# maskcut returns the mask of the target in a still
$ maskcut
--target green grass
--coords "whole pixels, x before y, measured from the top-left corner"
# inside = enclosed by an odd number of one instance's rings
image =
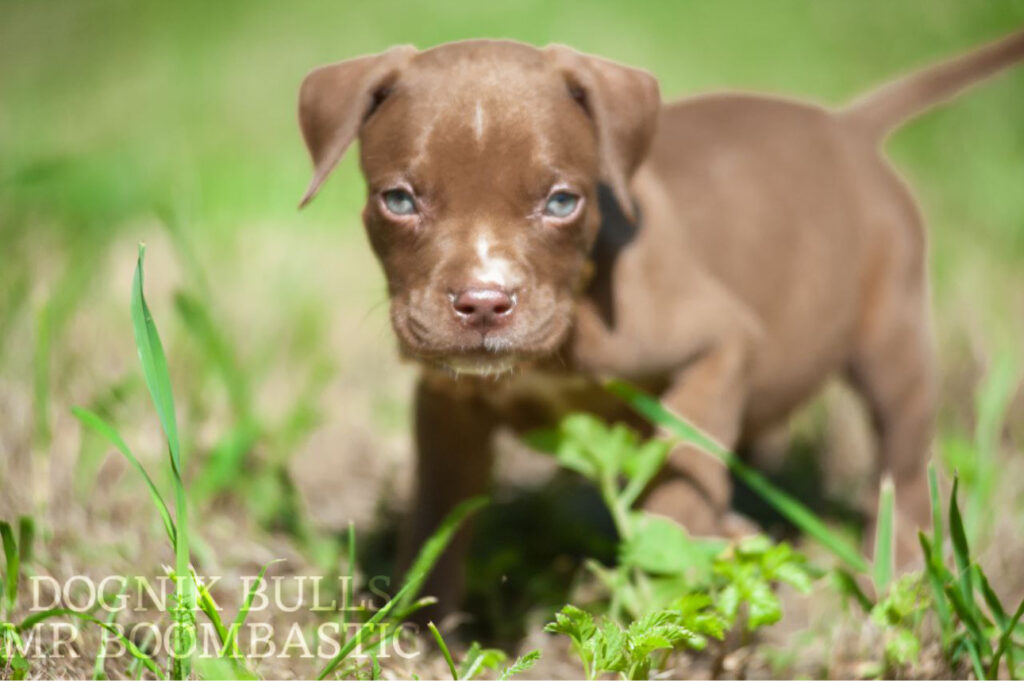
[[[161,340],[145,298],[143,282],[144,246],[140,246],[132,285],[131,312],[135,343],[146,383],[166,440],[175,498],[173,516],[152,478],[115,429],[92,411],[76,407],[73,411],[82,424],[108,440],[140,475],[160,518],[176,559],[173,574],[177,599],[171,613],[174,631],[166,672],[159,668],[155,660],[113,627],[116,610],[104,621],[68,608],[57,608],[30,616],[17,625],[3,627],[3,663],[9,663],[20,677],[28,668],[23,656],[6,652],[10,644],[22,645],[18,636],[47,618],[70,616],[99,625],[104,633],[94,664],[94,677],[103,677],[107,635],[113,633],[123,641],[133,656],[160,678],[191,679],[197,638],[195,614],[197,607],[213,624],[221,645],[218,658],[201,660],[200,667],[211,678],[256,678],[238,647],[238,635],[249,614],[256,592],[270,564],[264,565],[242,603],[233,622],[226,628],[217,605],[192,565],[188,527],[188,496],[169,369]],[[398,631],[397,625],[433,600],[416,598],[422,584],[464,520],[487,502],[481,498],[468,500],[452,510],[415,558],[398,593],[368,618],[342,646],[337,654],[318,672],[320,680],[333,674],[355,649],[379,647]],[[1,617],[15,611],[22,561],[29,562],[34,529],[31,520],[23,519],[20,525],[21,548],[9,523],[0,521],[0,528],[5,558],[4,584]],[[355,535],[350,526],[348,545],[350,583],[355,579]],[[437,629],[430,625],[438,640],[443,642]],[[353,601],[349,592],[345,613]]]
[[[573,604],[566,605],[546,631],[567,635],[588,679],[615,672],[625,679],[647,678],[653,670],[666,670],[670,653],[683,648],[702,649],[742,622],[749,632],[773,625],[784,617],[776,586],[783,582],[810,594],[814,579],[823,572],[785,544],[774,544],[766,537],[750,537],[726,547],[716,540],[692,539],[676,524],[634,509],[634,485],[646,486],[663,461],[670,444],[683,441],[719,457],[755,492],[840,561],[833,584],[840,594],[854,598],[882,631],[884,646],[878,674],[888,677],[913,669],[920,659],[925,622],[936,621],[942,633],[942,650],[951,671],[969,665],[976,679],[1018,677],[1017,661],[1024,652],[1019,624],[1024,611],[1024,601],[1012,612],[1001,603],[980,565],[973,559],[959,504],[957,476],[949,496],[948,523],[953,565],[948,567],[944,549],[943,513],[933,465],[929,470],[933,523],[931,534],[919,533],[924,571],[907,573],[894,581],[894,486],[888,477],[881,482],[873,562],[858,554],[802,504],[739,462],[738,458],[683,419],[666,410],[653,398],[622,382],[610,382],[608,389],[673,436],[673,440],[643,442],[623,425],[608,427],[584,413],[566,418],[557,430],[536,433],[531,443],[553,454],[560,464],[596,482],[618,526],[621,545],[618,564],[613,568],[591,566],[607,593],[596,607],[604,613],[603,623]],[[873,581],[875,599],[868,597],[857,584],[858,578]]]
[[[617,526],[620,547],[616,566],[589,565],[606,596],[590,605],[601,613],[598,618],[574,605],[566,605],[546,630],[569,638],[588,678],[611,672],[632,680],[667,668],[674,652],[687,648],[701,651],[735,627],[751,633],[781,621],[784,609],[775,589],[784,582],[808,594],[821,571],[788,545],[757,536],[733,544],[689,537],[682,527],[633,507],[660,468],[671,445],[681,439],[721,458],[749,486],[838,559],[839,592],[854,595],[885,634],[885,670],[911,669],[921,651],[920,632],[925,617],[936,617],[942,631],[943,651],[951,668],[968,663],[977,678],[996,678],[1002,669],[1013,679],[1024,645],[1016,638],[1024,603],[1011,611],[1003,606],[981,567],[973,560],[958,500],[959,478],[954,478],[947,517],[954,567],[945,565],[943,516],[934,468],[929,471],[934,523],[930,536],[920,534],[926,572],[893,580],[894,491],[890,480],[884,479],[880,493],[874,563],[868,563],[807,508],[740,462],[737,457],[650,397],[624,382],[611,382],[608,388],[677,439],[643,441],[622,425],[610,427],[587,415],[569,416],[557,429],[534,434],[531,443],[552,453],[562,466],[595,482]],[[79,421],[109,441],[139,473],[157,511],[175,557],[176,602],[170,613],[175,632],[166,669],[114,627],[114,612],[104,620],[63,607],[33,614],[4,628],[4,662],[16,677],[27,672],[27,660],[18,652],[22,634],[46,619],[70,616],[98,626],[103,633],[93,676],[103,677],[106,636],[118,636],[138,661],[160,678],[189,678],[193,673],[196,605],[214,626],[221,644],[219,660],[201,660],[200,674],[252,679],[253,672],[238,647],[237,637],[269,565],[264,566],[229,628],[192,564],[187,521],[188,495],[168,363],[143,290],[143,250],[140,246],[132,287],[131,318],[143,375],[166,440],[175,500],[173,515],[155,483],[116,430],[90,410],[75,409]],[[356,649],[369,650],[371,677],[381,673],[374,651],[398,633],[396,625],[432,600],[416,598],[425,578],[461,524],[486,501],[472,498],[454,509],[420,551],[397,594],[366,619],[317,674],[322,679],[341,671],[360,674],[347,660]],[[7,522],[0,522],[5,559],[3,609],[9,619],[16,609],[22,565],[31,562],[34,524],[23,518],[17,535]],[[469,678],[483,669],[498,670],[504,654],[473,645],[459,665],[433,622],[428,626],[455,680]],[[982,397],[978,408],[1004,413],[1006,399]],[[873,579],[875,600],[864,595],[856,585],[857,574]],[[349,574],[355,581],[355,535],[350,526],[348,537]],[[505,668],[506,675],[529,667],[532,653]],[[985,429],[999,429],[1002,418],[981,416]],[[979,457],[994,444],[982,436],[976,444]],[[1006,390],[984,389],[982,395],[1003,395]],[[930,601],[922,598],[925,583],[931,588]]]

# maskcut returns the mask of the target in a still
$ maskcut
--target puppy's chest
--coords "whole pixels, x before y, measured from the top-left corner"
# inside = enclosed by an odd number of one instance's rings
[[[644,254],[635,247],[626,251],[606,272],[603,279],[597,279],[577,305],[571,341],[566,348],[567,363],[581,373],[602,378],[613,376],[636,381],[660,375],[678,366],[686,357],[690,345],[689,338],[698,330],[690,328],[680,304],[684,296],[674,289],[675,282],[662,282],[660,272],[654,271]]]
[[[612,416],[623,409],[623,404],[602,388],[601,384],[584,374],[567,371],[531,369],[502,381],[500,386],[488,392],[486,399],[492,407],[505,414],[506,420],[522,429],[538,427],[551,423],[570,413],[578,411]]]

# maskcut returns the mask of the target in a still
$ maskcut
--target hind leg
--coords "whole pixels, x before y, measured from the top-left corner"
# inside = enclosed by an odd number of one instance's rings
[[[850,369],[851,383],[866,401],[877,440],[876,483],[889,474],[895,483],[897,519],[896,561],[904,567],[918,559],[916,529],[926,526],[930,518],[926,467],[930,456],[937,396],[933,341],[927,310],[927,296],[923,285],[898,292],[889,289],[862,328]],[[872,515],[877,507],[877,485],[869,508]],[[872,521],[867,538],[872,541],[874,526]]]

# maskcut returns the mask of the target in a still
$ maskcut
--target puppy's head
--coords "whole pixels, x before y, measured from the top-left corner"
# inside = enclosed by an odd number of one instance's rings
[[[565,341],[572,323],[574,302],[584,286],[588,255],[598,229],[597,188],[600,182],[609,186],[627,216],[633,214],[627,184],[649,147],[660,103],[656,81],[647,73],[556,46],[542,49],[505,41],[472,41],[443,45],[420,53],[408,46],[319,68],[307,75],[300,92],[299,122],[314,164],[314,178],[302,202],[308,202],[356,137],[360,139],[361,165],[369,191],[363,217],[370,241],[382,264],[388,284],[393,325],[405,354],[464,373],[501,373],[522,362],[552,354]]]

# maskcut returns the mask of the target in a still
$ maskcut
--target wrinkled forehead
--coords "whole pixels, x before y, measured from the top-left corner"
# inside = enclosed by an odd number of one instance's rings
[[[473,52],[452,55],[435,49],[419,55],[399,76],[383,106],[364,130],[364,168],[371,174],[401,172],[425,181],[442,175],[447,183],[496,180],[495,175],[578,175],[591,173],[596,166],[595,135],[589,120],[570,96],[563,76],[539,54]]]

